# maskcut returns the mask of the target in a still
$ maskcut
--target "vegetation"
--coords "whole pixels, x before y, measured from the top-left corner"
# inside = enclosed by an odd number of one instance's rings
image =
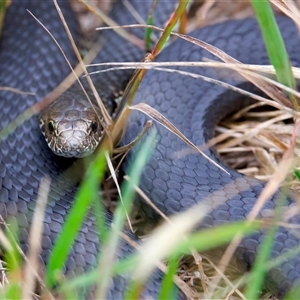
[[[242,299],[258,299],[261,295],[257,292],[262,289],[264,277],[270,265],[269,259],[270,249],[272,245],[272,237],[277,227],[275,221],[270,228],[251,272],[234,281],[230,281],[205,254],[201,257],[199,253],[209,253],[209,249],[228,244],[238,236],[249,234],[265,224],[255,220],[255,216],[247,221],[234,223],[196,232],[191,231],[205,214],[202,206],[194,207],[184,213],[169,219],[159,227],[153,231],[142,245],[142,252],[140,245],[136,245],[135,241],[130,242],[137,250],[136,254],[118,261],[113,261],[113,255],[116,250],[126,219],[132,208],[133,196],[139,182],[139,177],[150,153],[155,137],[155,132],[151,132],[149,138],[145,141],[139,154],[135,160],[128,175],[130,179],[124,180],[121,186],[121,198],[115,210],[112,222],[115,225],[109,228],[105,225],[105,209],[99,195],[98,186],[100,181],[104,178],[109,155],[108,143],[103,142],[103,147],[95,157],[79,189],[73,206],[69,213],[62,232],[53,248],[46,271],[44,283],[48,292],[47,296],[55,297],[51,292],[55,285],[55,293],[62,295],[66,299],[72,299],[76,297],[75,290],[96,284],[96,292],[97,298],[105,298],[111,276],[126,274],[132,274],[126,295],[128,299],[139,299],[136,295],[142,288],[144,283],[154,269],[158,268],[165,272],[161,289],[159,299],[174,299],[174,286],[181,288],[190,299],[197,297],[197,292],[201,291],[205,298],[218,297],[224,299],[233,294]],[[97,267],[89,272],[72,279],[63,280],[61,276],[62,268],[83,220],[89,211],[96,212],[102,247]],[[274,66],[277,78],[279,82],[291,88],[295,88],[295,82],[288,57],[268,0],[258,2],[254,0],[252,3],[261,27],[271,61]],[[19,284],[21,272],[27,266],[22,264],[15,239],[9,238],[8,242],[11,248],[7,256],[7,268],[11,270],[8,282],[3,286],[1,298],[21,298],[25,293],[26,286]],[[184,12],[187,2],[179,1],[177,9],[168,23],[164,32],[148,58],[153,61],[164,45],[172,29]],[[292,167],[293,148],[288,149],[273,136],[273,141],[283,145],[281,150],[287,154],[277,170],[277,166],[271,169],[277,173],[285,172],[285,177]],[[136,71],[130,85],[124,94],[124,101],[130,105],[137,88],[147,70]],[[117,136],[128,116],[129,112],[125,106],[125,111],[112,129],[117,131],[112,136]],[[182,255],[192,255],[194,261],[191,265],[189,270],[185,270],[182,261]],[[213,271],[214,277],[208,285],[205,276],[208,263]],[[229,134],[223,133],[222,145],[218,147],[222,151],[227,148]],[[294,108],[298,108],[297,99],[291,92],[287,92],[287,99],[291,98]],[[250,148],[251,146],[240,146],[240,141],[233,134],[232,146]],[[98,271],[104,268],[106,268],[99,281]],[[259,123],[261,115],[252,112],[252,116],[257,117]],[[241,292],[240,288],[243,284],[247,284],[245,290]],[[280,211],[276,212],[276,220],[280,219]],[[276,122],[270,123],[275,127],[283,118]],[[281,183],[273,179],[269,180],[277,185]],[[16,233],[17,229],[11,225],[11,231]],[[148,24],[152,25],[152,19],[150,15]],[[262,85],[261,78],[255,82]],[[193,285],[193,280],[202,283]],[[281,166],[286,164],[289,168],[285,169]],[[162,242],[169,240],[169,246]],[[236,126],[231,125],[233,133]],[[226,284],[220,283],[221,277]],[[268,292],[263,298],[269,297]],[[247,129],[243,133],[247,136]],[[300,172],[295,170],[296,176]],[[273,98],[276,100],[276,91]],[[197,279],[195,274],[200,274]],[[245,112],[251,116],[251,112]],[[187,281],[187,273],[190,277]],[[266,153],[264,148],[261,152]],[[148,31],[146,37],[150,36]]]

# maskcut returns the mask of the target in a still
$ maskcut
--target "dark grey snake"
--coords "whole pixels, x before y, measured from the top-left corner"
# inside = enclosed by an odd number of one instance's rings
[[[182,141],[161,126],[154,124],[158,132],[158,143],[143,173],[140,186],[161,210],[168,215],[185,210],[205,198],[209,199],[213,209],[200,226],[209,227],[246,218],[264,187],[263,183],[243,176],[219,162],[230,174],[226,174],[198,154],[192,154],[176,159],[171,155],[187,147]],[[72,63],[76,62],[75,58],[52,1],[13,1],[7,12],[1,40],[0,65],[0,85],[34,93],[35,95],[22,95],[0,89],[0,123],[2,130],[21,113],[57,86],[69,73],[69,68],[52,40],[26,10],[30,10],[53,33]],[[32,218],[41,178],[47,174],[52,180],[44,224],[41,258],[45,263],[70,207],[77,189],[68,173],[64,172],[74,161],[55,156],[49,149],[40,132],[38,117],[31,117],[0,143],[0,214],[6,221],[10,216],[17,219],[21,234],[20,241],[26,252],[29,226]],[[151,70],[147,74],[135,98],[135,102],[142,101],[154,107],[166,116],[188,138],[196,145],[203,145],[213,136],[214,128],[220,118],[244,106],[241,95],[212,84],[180,75]],[[230,21],[195,31],[192,35],[218,47],[243,63],[262,64],[269,63],[257,23],[254,19],[239,21]],[[85,221],[71,251],[65,272],[71,275],[85,271],[95,265],[100,246],[94,218],[91,214]],[[279,296],[283,296],[300,281],[300,254],[295,253],[294,257],[273,268],[267,275],[266,286]],[[144,53],[112,32],[105,32],[105,46],[95,61],[139,61]],[[211,53],[178,39],[172,46],[171,51],[164,51],[159,57],[159,61],[201,61],[202,57],[212,58]],[[241,269],[246,270],[253,265],[257,251],[264,235],[264,231],[259,231],[243,239],[236,252]],[[293,65],[299,66],[299,42],[296,28],[286,17],[277,19]],[[291,229],[278,227],[271,255],[273,259],[299,244],[299,240]],[[123,143],[127,143],[136,137],[144,125],[147,118],[139,113],[132,113]],[[127,276],[112,279],[107,299],[121,299],[126,288]],[[95,79],[120,88],[128,79],[128,72],[118,71]],[[119,1],[110,15],[120,24],[136,23]],[[143,295],[158,298],[161,274],[156,271],[145,287]],[[58,1],[71,30],[76,38],[77,23],[66,1]],[[172,11],[174,3],[162,1],[156,12],[155,19],[161,26],[166,14]],[[210,77],[224,79],[224,73],[216,69],[193,69],[185,67],[186,70]],[[140,5],[137,0],[130,1],[143,17],[147,16],[150,0]],[[118,257],[125,257],[134,251],[125,241],[118,247]],[[240,80],[233,81],[229,75],[227,82],[257,92],[253,86]],[[260,216],[275,208],[276,195],[265,204]],[[299,213],[288,220],[289,224],[300,224]],[[213,150],[206,150],[207,155],[219,161]],[[145,210],[150,217],[157,217],[146,205]],[[138,146],[131,151],[130,158],[139,150]],[[292,207],[294,201],[287,199],[287,205]],[[90,122],[91,130],[97,129]],[[141,31],[133,30],[141,37]],[[107,213],[108,225],[111,217]]]

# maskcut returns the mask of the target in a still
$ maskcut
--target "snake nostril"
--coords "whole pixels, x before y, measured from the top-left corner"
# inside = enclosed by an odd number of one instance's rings
[[[96,132],[98,128],[98,126],[97,122],[92,122],[91,124],[91,128],[92,132]]]
[[[51,134],[54,130],[54,123],[52,120],[48,122],[48,127],[50,133],[51,131]]]

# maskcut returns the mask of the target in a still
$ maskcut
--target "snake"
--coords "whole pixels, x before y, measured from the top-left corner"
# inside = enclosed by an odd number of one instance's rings
[[[204,152],[228,172],[226,173],[197,152],[186,155],[173,155],[187,148],[185,143],[163,126],[154,122],[152,126],[157,130],[157,143],[141,176],[140,187],[162,212],[168,215],[176,214],[202,202],[212,211],[204,217],[199,227],[207,228],[247,219],[266,183],[242,175],[224,164],[213,147]],[[25,111],[40,101],[58,85],[70,72],[70,68],[52,38],[28,11],[38,18],[53,35],[74,66],[77,59],[52,1],[14,0],[7,10],[1,37],[0,66],[0,126],[2,131]],[[74,172],[67,171],[75,159],[57,156],[51,151],[40,130],[39,117],[35,114],[0,140],[0,215],[5,220],[16,220],[19,228],[19,240],[23,250],[28,253],[28,236],[37,200],[40,193],[39,188],[42,179],[46,176],[52,179],[45,214],[40,257],[42,263],[46,265],[52,248],[73,203],[79,185],[74,180]],[[164,72],[155,69],[148,70],[135,96],[134,103],[144,102],[156,109],[166,117],[195,145],[205,145],[214,135],[215,127],[222,118],[237,111],[252,101],[235,91],[213,83],[184,75],[179,72]],[[190,35],[217,47],[243,63],[250,64],[270,64],[257,21],[253,18],[243,20],[231,20],[193,31]],[[98,253],[102,250],[95,217],[91,212],[82,224],[64,267],[64,272],[69,276],[75,276],[96,266]],[[300,255],[295,251],[294,256],[282,260],[268,271],[264,285],[279,297],[283,297],[300,282]],[[112,31],[105,31],[102,35],[104,46],[93,62],[141,61],[146,50],[135,46]],[[77,102],[80,93],[67,96],[65,100],[70,106],[59,106],[59,117],[64,123],[72,113],[70,107],[79,107],[69,125],[62,125],[66,129],[79,125],[87,128],[69,139],[76,147],[84,132],[90,134],[103,131],[96,118],[80,122],[88,116]],[[162,62],[185,61],[201,61],[205,58],[216,59],[212,54],[196,45],[178,39],[160,53],[157,60]],[[261,229],[242,239],[235,252],[235,257],[241,270],[245,272],[253,266],[261,244],[267,232]],[[197,68],[185,66],[177,69],[220,80],[260,95],[259,89],[232,71],[213,68]],[[132,72],[127,69],[95,75],[94,81],[102,87],[100,92],[108,99],[106,103],[111,111],[113,89],[123,88]],[[275,234],[270,255],[273,260],[300,245],[297,233],[292,227],[280,225]],[[299,66],[299,44],[296,27],[291,20],[285,17],[278,17],[277,21],[293,66]],[[121,144],[127,144],[135,138],[143,128],[148,117],[140,112],[135,111],[131,115]],[[123,299],[129,275],[112,277],[106,299]],[[140,298],[158,298],[162,277],[162,273],[156,270],[145,284]],[[120,25],[137,23],[122,1],[117,1],[109,15]],[[57,1],[76,42],[80,39],[76,18],[67,1]],[[154,21],[161,27],[174,9],[175,1],[160,1],[154,12]],[[264,205],[258,217],[270,216],[282,191],[279,189]],[[128,1],[145,20],[148,15],[151,1],[144,1],[143,5],[137,0]],[[117,258],[127,257],[135,250],[123,239],[118,245]],[[54,121],[53,106],[48,106],[52,119],[40,124],[55,134],[61,132]],[[125,172],[141,147],[140,143],[132,148],[123,165]],[[140,204],[149,219],[157,220],[158,215],[141,200]],[[290,225],[299,225],[300,219],[298,212],[285,220]],[[292,198],[287,197],[286,208],[297,210],[297,206]],[[143,39],[143,30],[135,28],[131,32]],[[71,156],[82,156],[77,150],[70,146]],[[108,227],[111,222],[112,216],[107,212],[105,216]],[[124,232],[134,240],[139,241],[132,233]],[[178,298],[186,298],[179,293]],[[70,136],[68,131],[63,137]]]

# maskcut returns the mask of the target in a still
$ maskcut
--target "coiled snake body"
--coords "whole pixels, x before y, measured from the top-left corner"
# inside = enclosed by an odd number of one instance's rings
[[[197,153],[174,159],[173,154],[186,148],[185,144],[160,125],[154,124],[158,132],[158,143],[142,175],[141,187],[162,211],[168,215],[185,210],[205,198],[210,200],[211,212],[202,223],[203,228],[246,218],[264,186],[261,182],[244,176],[223,165],[212,150],[207,150],[206,154],[222,165],[231,175],[226,174]],[[37,2],[28,0],[14,3],[8,10],[2,35],[0,58],[0,85],[34,93],[36,95],[22,95],[0,90],[0,122],[2,130],[21,113],[57,86],[69,74],[69,69],[53,41],[28,13],[27,8],[50,30],[68,55],[71,62],[75,63],[74,56],[52,1]],[[44,224],[41,257],[46,263],[53,244],[72,203],[76,189],[69,174],[64,172],[72,162],[55,156],[49,149],[40,132],[37,117],[32,117],[1,141],[0,148],[0,213],[3,218],[13,217],[17,219],[21,235],[21,243],[26,251],[28,231],[35,205],[40,181],[45,175],[50,176],[52,180]],[[143,101],[162,112],[188,138],[196,145],[205,144],[213,135],[214,127],[221,118],[246,104],[240,95],[216,85],[180,75],[149,70],[135,98],[135,102]],[[218,47],[243,63],[262,64],[269,63],[258,26],[254,19],[239,21],[232,21],[195,31],[192,35]],[[100,246],[93,216],[89,216],[84,223],[72,249],[65,271],[69,274],[80,273],[95,265]],[[300,278],[300,254],[273,268],[267,275],[266,286],[281,297],[294,286]],[[95,62],[108,61],[136,61],[142,58],[142,51],[131,45],[112,32],[105,32],[104,37],[107,42]],[[178,40],[172,46],[171,50],[165,50],[159,57],[159,61],[200,61],[204,57],[212,58],[211,54],[191,44]],[[245,270],[253,265],[254,259],[264,235],[264,231],[258,231],[249,237],[243,239],[236,252],[236,258]],[[293,65],[299,65],[299,43],[295,26],[285,17],[278,20]],[[279,227],[271,255],[273,259],[299,244],[298,238],[289,228]],[[214,69],[192,69],[187,66],[184,70],[219,79],[257,92],[253,86],[234,76],[228,76],[231,72]],[[132,113],[123,142],[128,142],[134,139],[141,130],[147,118],[139,113]],[[113,278],[107,298],[121,299],[126,286],[126,276]],[[127,80],[128,72],[118,71],[96,79],[117,87]],[[119,24],[136,23],[119,1],[111,13]],[[144,294],[157,299],[162,274],[156,272],[145,287]],[[66,1],[58,1],[72,32],[76,38],[77,24]],[[156,9],[156,20],[160,26],[165,19],[164,15],[172,11],[174,3],[162,1],[161,6]],[[140,4],[136,1],[130,1],[143,17],[147,16],[147,12],[151,1]],[[120,258],[132,253],[132,248],[123,241],[117,250]],[[276,195],[265,204],[261,215],[275,207]],[[299,214],[289,219],[289,224],[300,224]],[[138,145],[131,152],[126,167],[138,149]],[[155,216],[151,210],[144,207],[150,218]],[[288,199],[287,206],[293,206],[292,200]],[[134,32],[141,36],[141,31],[135,29]]]

